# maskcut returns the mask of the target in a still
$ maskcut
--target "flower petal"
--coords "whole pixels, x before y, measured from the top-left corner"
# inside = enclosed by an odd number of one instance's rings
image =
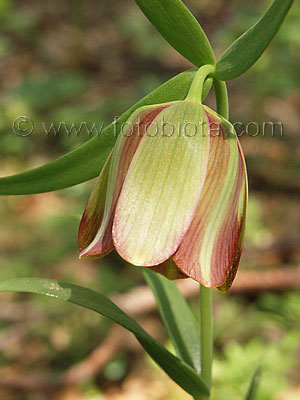
[[[90,203],[94,210],[93,215],[90,213],[95,219],[95,226],[90,230],[89,241],[88,245],[84,247],[80,254],[80,258],[87,257],[98,257],[103,256],[113,250],[112,229],[113,215],[116,203],[132,158],[143,136],[152,122],[156,117],[168,104],[149,106],[139,108],[123,126],[112,152],[105,196],[105,204],[103,210],[103,189],[100,177],[91,196]],[[82,221],[82,226],[85,226],[86,222]],[[101,226],[99,223],[101,219]],[[83,218],[86,218],[84,214]]]
[[[238,139],[237,138],[237,142],[239,150],[239,158],[242,166],[243,176],[243,181],[238,202],[239,206],[237,214],[241,216],[240,227],[240,233],[237,244],[236,249],[234,260],[226,278],[225,282],[217,288],[221,291],[224,292],[228,290],[231,286],[237,272],[238,267],[242,251],[245,233],[246,217],[247,212],[248,196],[248,185],[246,165],[244,157],[243,152]]]
[[[181,272],[178,268],[174,262],[172,258],[170,258],[164,262],[163,263],[156,266],[151,267],[147,267],[154,272],[162,274],[164,276],[170,280],[172,280],[188,278],[188,276]]]
[[[175,103],[163,111],[157,118],[154,125],[149,129],[148,134],[144,136],[134,156],[126,177],[116,208],[113,229],[113,237],[115,248],[122,257],[132,264],[139,266],[153,266],[162,263],[173,255],[177,249],[192,220],[204,182],[207,168],[209,148],[208,121],[202,105],[197,103],[184,101]]]
[[[112,153],[111,152],[104,165],[99,176],[92,192],[89,199],[80,223],[78,234],[78,243],[80,251],[84,250],[93,240],[98,230],[100,225],[103,218],[103,214],[105,203],[106,191],[108,179],[108,175],[109,171]]]
[[[203,190],[201,194],[195,216],[190,227],[173,259],[180,270],[193,279],[208,287],[218,287],[222,286],[221,290],[226,290],[230,287],[238,266],[243,241],[247,199],[247,177],[244,159],[236,135],[232,126],[210,110],[206,108],[210,124],[210,151],[207,176]]]

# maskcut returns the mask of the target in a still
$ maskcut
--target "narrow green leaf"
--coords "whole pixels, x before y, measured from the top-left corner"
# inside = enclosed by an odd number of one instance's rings
[[[181,359],[194,368],[200,373],[200,343],[199,332],[197,328],[195,319],[193,314],[185,299],[178,290],[175,283],[158,274],[146,269],[143,269],[143,274],[156,299],[159,311],[170,336],[177,354]]]
[[[76,149],[49,163],[40,167],[18,174],[7,177],[0,178],[0,195],[21,195],[47,192],[61,189],[75,185],[96,177],[99,173],[115,142],[121,126],[137,108],[146,105],[168,102],[174,100],[181,100],[185,98],[195,73],[195,70],[189,70],[174,77],[146,96],[134,105],[119,118],[116,124],[111,124],[104,129],[100,135],[93,138],[86,143]],[[211,79],[207,79],[204,89],[205,89],[204,98],[210,90],[212,83]]]
[[[259,382],[261,377],[261,367],[260,367],[255,370],[255,371],[249,387],[245,400],[255,400],[256,398],[258,387]]]
[[[236,40],[231,45],[220,58],[217,64],[216,77],[224,81],[231,80],[241,75],[245,72],[255,63],[265,50],[279,29],[287,13],[293,2],[293,0],[274,0],[272,4],[261,18],[247,31]]]
[[[14,291],[36,293],[58,298],[81,306],[94,311],[110,319],[119,324],[134,334],[139,342],[159,366],[179,385],[186,391],[193,396],[198,398],[200,394],[208,394],[209,392],[206,386],[193,368],[177,358],[168,351],[158,342],[145,331],[138,323],[119,308],[104,295],[83,287],[59,281],[53,280],[34,278],[17,278],[0,282],[0,292]]]
[[[209,42],[203,30],[197,21],[181,0],[135,0],[137,4],[141,9],[145,15],[161,34],[178,52],[195,65],[199,67],[206,64],[215,64],[215,58]]]

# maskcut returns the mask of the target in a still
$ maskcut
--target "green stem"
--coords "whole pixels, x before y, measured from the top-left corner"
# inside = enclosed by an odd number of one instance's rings
[[[208,65],[210,64],[206,65],[205,65],[198,69],[198,71],[196,72],[188,93],[186,99],[187,100],[192,101],[196,101],[201,103],[202,93],[203,87],[205,80],[208,76],[214,74],[215,72],[215,68],[217,68],[213,65]]]
[[[224,117],[227,121],[229,118],[229,108],[228,99],[227,88],[225,82],[218,79],[214,79],[214,87],[216,98],[217,109],[217,113]]]
[[[200,285],[200,318],[201,362],[201,375],[208,388],[211,389],[211,379],[213,355],[213,318],[212,295],[212,289],[204,286]],[[204,82],[209,75],[213,75],[215,72],[215,67],[212,65],[205,65],[199,69],[196,73],[188,93],[186,100],[201,102],[202,98],[203,92],[209,91],[209,82],[205,83],[208,90],[203,90]],[[216,98],[217,112],[227,120],[229,117],[229,111],[227,90],[225,82],[219,80],[214,77],[214,86]],[[199,396],[199,398],[195,398],[195,400],[207,400],[210,398]]]
[[[201,348],[201,375],[204,381],[209,389],[211,388],[211,374],[213,355],[213,320],[212,297],[212,289],[204,286],[200,285],[200,316]]]
[[[203,85],[202,98],[202,102],[204,101],[208,94],[213,84],[213,78],[211,77],[207,77]]]

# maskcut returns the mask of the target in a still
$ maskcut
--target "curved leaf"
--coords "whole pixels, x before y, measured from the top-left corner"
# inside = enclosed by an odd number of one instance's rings
[[[294,0],[274,0],[272,4],[261,18],[247,31],[236,40],[231,45],[220,58],[217,64],[216,77],[224,81],[231,80],[241,75],[245,72],[255,63],[265,50],[277,32]]]
[[[156,299],[159,311],[172,341],[177,354],[183,361],[192,366],[200,373],[200,343],[199,334],[194,316],[184,297],[182,295],[177,288],[175,283],[156,273],[144,268],[143,270],[143,274]]]
[[[174,77],[146,96],[128,110],[119,118],[117,123],[108,125],[102,132],[100,136],[95,137],[76,149],[45,165],[25,172],[7,177],[0,178],[0,195],[21,195],[47,192],[61,189],[75,185],[96,177],[99,173],[114,144],[121,126],[137,108],[146,105],[168,102],[174,100],[180,100],[185,98],[195,73],[195,70],[189,70]],[[212,84],[212,80],[208,79],[204,87],[204,99],[210,89]]]
[[[215,57],[209,42],[203,30],[197,21],[181,0],[134,0],[141,9],[145,15],[161,34],[178,52],[195,65],[199,67],[206,64],[215,64]]]
[[[186,391],[196,398],[201,394],[208,394],[209,392],[202,380],[195,370],[172,354],[167,350],[144,330],[138,323],[119,308],[104,295],[83,287],[59,281],[53,280],[34,278],[17,278],[0,282],[0,292],[13,291],[36,293],[58,298],[81,306],[94,311],[110,319],[119,324],[134,334],[137,339],[147,352],[175,382],[179,385]]]

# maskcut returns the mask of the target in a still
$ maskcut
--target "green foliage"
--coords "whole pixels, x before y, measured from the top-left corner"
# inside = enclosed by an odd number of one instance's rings
[[[177,288],[175,283],[169,280],[164,277],[145,269],[143,272],[145,279],[155,296],[160,314],[163,320],[178,356],[184,361],[200,372],[200,347],[199,332],[196,325],[195,319],[186,301]]]
[[[250,304],[239,297],[224,300],[220,297],[217,298],[216,331],[216,348],[222,348],[222,352],[217,352],[213,366],[213,376],[214,384],[212,394],[212,400],[222,400],[226,398],[234,400],[244,399],[249,387],[249,382],[255,370],[261,365],[262,372],[257,393],[257,400],[269,400],[275,398],[294,399],[284,395],[286,389],[292,384],[291,380],[295,379],[295,386],[297,381],[299,362],[295,355],[299,350],[299,340],[300,298],[298,293],[288,293],[284,295],[276,294],[265,294],[258,298],[257,302]]]
[[[263,342],[258,339],[254,339],[242,346],[237,343],[227,344],[224,355],[226,360],[225,364],[217,357],[214,362],[214,391],[213,398],[216,400],[227,398],[234,400],[239,399],[238,395],[243,396],[247,390],[247,386],[254,369],[261,363],[264,373],[259,390],[260,400],[268,400],[287,385],[287,378],[282,372],[295,367],[295,362],[293,352],[297,343],[297,338],[295,333],[289,335],[283,341],[276,346]],[[282,358],[282,352],[286,354]]]
[[[179,61],[161,40],[152,41],[153,33],[142,17],[135,26],[124,27],[119,42],[114,29],[118,30],[122,22],[126,25],[130,24],[127,10],[132,6],[120,1],[103,3],[103,16],[91,6],[88,23],[85,13],[71,20],[64,13],[59,2],[45,12],[44,3],[34,9],[30,3],[16,8],[11,1],[1,0],[0,5],[1,17],[8,16],[2,22],[3,36],[0,41],[0,53],[14,68],[7,68],[7,63],[3,62],[2,79],[5,84],[1,96],[0,124],[1,134],[1,171],[2,175],[43,163],[85,141],[87,137],[72,136],[43,138],[41,134],[26,138],[15,137],[11,131],[12,122],[17,115],[32,115],[35,121],[68,119],[77,121],[106,119],[108,122],[117,111],[126,109],[139,98],[187,66],[183,59]],[[299,351],[299,294],[292,293],[285,295],[265,295],[256,302],[251,298],[242,297],[233,298],[223,297],[217,307],[216,340],[217,359],[215,373],[217,385],[213,400],[244,399],[253,370],[261,363],[265,365],[258,400],[299,398],[284,394],[284,389],[298,385],[299,363],[296,358]],[[1,266],[1,279],[19,276],[51,276],[84,284],[106,293],[127,290],[137,282],[139,275],[133,268],[129,269],[114,256],[101,262],[80,265],[67,262],[76,258],[76,229],[90,186],[85,184],[54,195],[67,205],[59,212],[55,212],[55,204],[47,203],[43,207],[57,213],[48,218],[28,206],[35,198],[1,199]],[[232,120],[266,118],[275,98],[281,99],[284,114],[292,121],[291,112],[297,105],[297,85],[299,77],[299,2],[294,3],[283,30],[259,63],[255,64],[243,80],[231,85]],[[48,373],[45,363],[56,372],[85,357],[107,333],[107,324],[83,309],[73,313],[70,305],[47,301],[41,296],[24,296],[20,294],[13,298],[20,301],[20,305],[30,303],[47,312],[47,319],[28,324],[28,337],[43,343],[39,356],[43,361],[42,369]],[[291,133],[292,129],[288,123],[283,144],[273,137],[266,145],[261,138],[246,138],[245,145],[249,169],[264,172],[269,183],[281,182],[280,191],[290,182],[295,190],[299,180],[298,146]],[[216,49],[221,49],[225,42],[230,43],[243,32],[246,25],[254,21],[263,4],[240,2],[241,7],[234,7],[234,2],[218,2],[210,5],[194,3],[193,11],[202,17],[205,29],[213,39]],[[253,247],[268,243],[288,225],[287,216],[293,202],[284,191],[280,197],[275,191],[264,195],[262,184],[260,196],[251,197],[247,230],[248,244]],[[109,146],[106,142],[104,147],[98,146],[90,169],[85,170],[93,144],[78,160],[66,157],[63,162],[43,176],[43,190],[52,190],[57,178],[63,185],[97,175]],[[63,349],[56,348],[51,341],[60,327],[72,337]],[[57,39],[60,26],[68,32],[68,39],[77,38],[74,52]],[[250,264],[263,269],[265,260],[246,255],[242,268]],[[7,353],[1,357],[1,365],[6,366],[15,359]],[[204,34],[191,15],[186,14],[199,36]],[[294,204],[295,214],[289,215],[296,230],[298,210]],[[272,231],[268,221],[283,217]],[[123,361],[118,358],[111,365],[121,364],[124,373]],[[35,398],[33,394],[21,393],[22,398]],[[117,375],[113,366],[113,373],[108,367],[108,376]],[[257,183],[254,174],[251,180],[255,190]],[[28,346],[26,340],[20,344],[24,351]],[[270,148],[269,156],[262,152],[263,148]],[[6,324],[1,323],[1,333],[6,331]],[[129,37],[133,35],[139,36],[135,42]],[[177,36],[177,50],[179,41],[187,39]],[[270,206],[272,217],[265,214]],[[271,29],[279,21],[275,17]],[[281,1],[282,10],[288,3]],[[21,351],[20,364],[25,357]],[[11,182],[5,190],[12,190]],[[21,190],[17,183],[13,190]],[[273,212],[276,201],[280,204]],[[108,88],[101,85],[106,80]],[[281,159],[275,159],[279,151]],[[299,124],[293,122],[294,130]],[[217,17],[222,22],[215,24]],[[22,184],[25,191],[30,189]]]
[[[158,342],[154,338],[147,334],[139,324],[125,313],[105,296],[101,294],[86,288],[59,281],[53,280],[33,278],[17,278],[0,282],[0,291],[3,292],[9,291],[18,292],[18,291],[41,294],[61,299],[76,304],[94,311],[109,318],[122,326],[134,334],[146,351],[167,374],[181,387],[197,399],[201,394],[208,395],[209,391],[196,371],[187,364],[181,361],[167,350]]]
[[[143,105],[160,103],[184,98],[193,76],[193,72],[187,72],[177,76],[150,94],[133,106],[119,118],[118,124],[111,124],[96,137],[72,152],[40,168],[11,177],[0,179],[0,194],[25,194],[38,193],[60,189],[77,184],[97,176],[113,145],[121,125],[135,109]],[[150,20],[167,39],[172,45],[189,58],[198,57],[195,64],[214,63],[213,54],[205,35],[193,17],[180,0],[169,0],[163,3],[158,1],[154,8],[146,1],[138,1],[139,5]],[[276,0],[259,22],[237,40],[220,59],[217,65],[217,77],[223,80],[231,79],[243,73],[257,60],[274,36],[292,3],[292,0],[281,3]],[[19,92],[34,107],[44,107],[49,105],[49,101],[64,99],[66,94],[71,97],[82,90],[82,81],[69,77],[61,82],[48,80],[42,86],[39,82],[36,90],[35,84],[24,84]],[[216,88],[218,110],[227,114],[227,104],[223,106],[220,100],[220,93],[226,94],[226,87],[220,91],[220,83]],[[188,34],[183,34],[186,29]]]
[[[226,81],[236,78],[248,70],[257,60],[265,50],[277,32],[294,0],[274,0],[271,6],[255,25],[253,26],[233,43],[225,52],[218,61],[216,74],[219,79]]]
[[[257,398],[257,394],[259,382],[261,377],[261,368],[258,368],[254,373],[246,396],[245,400],[254,400]]]
[[[138,108],[145,105],[164,103],[170,101],[184,99],[186,95],[195,72],[194,70],[190,70],[176,76],[146,96],[124,113],[117,121],[112,123],[107,127],[97,136],[87,142],[75,150],[41,167],[13,176],[5,178],[0,178],[0,195],[13,195],[40,193],[56,190],[75,185],[96,177],[99,173],[104,163],[112,148],[123,123],[125,123],[131,114]],[[211,86],[211,80],[208,79],[203,91],[203,98],[205,98]]]
[[[113,146],[121,126],[136,109],[144,105],[156,104],[170,101],[184,99],[194,75],[194,71],[187,71],[172,79],[145,97],[123,114],[118,120],[117,124],[112,123],[102,131],[100,135],[93,138],[83,145],[75,150],[48,164],[39,168],[11,177],[0,179],[0,194],[4,195],[11,194],[25,194],[38,193],[61,189],[66,187],[75,185],[95,177],[98,175],[103,165]]]
[[[193,16],[185,6],[181,0],[166,0],[162,1],[158,0],[153,0],[150,2],[147,0],[135,0],[138,5],[146,16],[166,40],[181,54],[195,65],[199,67],[206,64],[214,64],[215,60],[214,55],[209,42],[204,33],[201,27]]]

